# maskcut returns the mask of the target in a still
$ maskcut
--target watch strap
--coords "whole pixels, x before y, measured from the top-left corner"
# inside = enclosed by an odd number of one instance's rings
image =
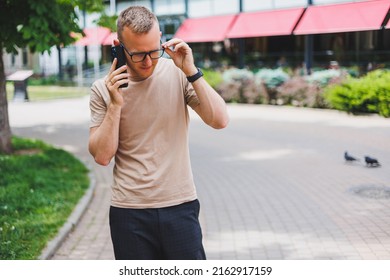
[[[199,69],[201,68],[197,68],[198,70],[199,71],[195,74],[191,76],[188,76],[187,79],[190,83],[192,83],[199,79],[199,78],[203,76],[203,74],[201,70]]]

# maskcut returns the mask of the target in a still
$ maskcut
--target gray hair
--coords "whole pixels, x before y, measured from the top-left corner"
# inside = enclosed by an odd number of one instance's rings
[[[117,25],[117,31],[119,40],[123,39],[122,38],[122,34],[124,27],[130,28],[132,32],[137,33],[146,33],[151,30],[154,23],[158,22],[157,18],[151,11],[146,8],[142,6],[131,6],[121,12],[118,18]]]

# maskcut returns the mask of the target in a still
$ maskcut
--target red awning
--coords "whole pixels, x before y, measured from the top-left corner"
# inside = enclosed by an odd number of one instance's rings
[[[236,17],[236,15],[227,15],[225,16],[219,16],[203,18],[196,18],[186,19],[179,28],[174,36],[174,37],[182,39],[187,42],[212,42],[223,41],[226,37],[226,35],[231,25]]]
[[[103,40],[102,45],[113,45],[113,40],[116,39],[117,39],[117,34],[118,33],[114,32],[110,34],[104,39],[104,42]]]
[[[90,28],[86,28],[83,30],[86,36],[82,38],[75,43],[75,45],[85,46],[96,45],[102,45],[105,40],[111,33],[110,29],[103,27],[94,27]]]
[[[390,0],[379,0],[377,1],[371,1],[351,3],[319,6],[309,6],[294,31],[295,35],[310,34],[330,33],[341,32],[347,32],[373,30],[380,29],[384,19],[390,7]]]
[[[241,13],[226,36],[229,38],[242,38],[253,37],[270,36],[291,35],[294,28],[305,8],[296,8],[294,9],[278,10],[247,13]]]

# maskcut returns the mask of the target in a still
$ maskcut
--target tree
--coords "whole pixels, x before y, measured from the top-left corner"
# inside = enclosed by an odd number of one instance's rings
[[[116,31],[117,27],[116,25],[117,15],[107,15],[106,13],[102,13],[102,14],[99,19],[95,21],[96,24],[100,26],[109,28],[112,32]]]
[[[49,51],[52,46],[63,47],[70,44],[75,40],[70,36],[70,32],[81,32],[78,22],[78,18],[74,8],[78,5],[82,10],[95,11],[99,11],[103,8],[102,1],[85,0],[2,0],[0,2],[0,152],[7,153],[12,153],[11,136],[11,132],[9,124],[7,99],[6,94],[6,81],[4,64],[3,59],[3,51],[10,53],[17,53],[17,48],[24,48],[28,47],[32,52],[42,52]]]

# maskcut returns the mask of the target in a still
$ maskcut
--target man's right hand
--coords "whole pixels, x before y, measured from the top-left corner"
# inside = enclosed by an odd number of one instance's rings
[[[122,89],[118,87],[123,84],[125,84],[129,82],[129,75],[127,71],[127,66],[125,65],[115,70],[117,61],[116,57],[112,64],[109,72],[105,81],[106,86],[109,92],[111,100],[111,103],[114,105],[122,106],[124,101],[123,102]]]

